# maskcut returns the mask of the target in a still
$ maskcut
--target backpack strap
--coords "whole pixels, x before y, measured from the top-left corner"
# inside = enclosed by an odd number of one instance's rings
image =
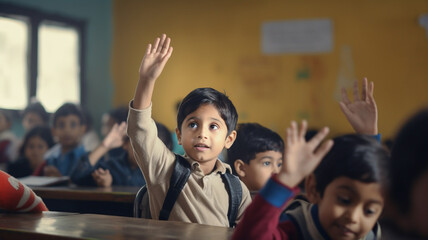
[[[242,200],[242,187],[240,181],[237,176],[234,175],[230,173],[228,169],[227,169],[225,174],[221,174],[222,179],[224,183],[229,196],[229,201],[228,216],[229,226],[231,227],[235,227],[236,225],[236,219],[238,214],[238,210]]]
[[[189,162],[183,157],[175,153],[176,158],[172,175],[170,181],[170,185],[167,193],[161,210],[159,216],[159,220],[168,220],[169,216],[174,205],[185,184],[186,184],[191,172]]]

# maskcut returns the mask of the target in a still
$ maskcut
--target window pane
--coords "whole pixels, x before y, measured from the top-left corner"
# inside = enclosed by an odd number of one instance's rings
[[[74,28],[55,25],[47,23],[42,23],[39,28],[39,57],[38,55],[39,65],[37,83],[37,97],[49,112],[53,112],[65,102],[71,102],[80,104],[80,84],[79,75],[80,71],[79,64],[79,52],[78,54],[79,44],[78,31]]]
[[[22,20],[15,19],[4,17],[0,17],[0,96],[0,108],[15,109],[23,109],[27,104],[28,96],[27,87],[27,72],[28,26],[26,22]]]

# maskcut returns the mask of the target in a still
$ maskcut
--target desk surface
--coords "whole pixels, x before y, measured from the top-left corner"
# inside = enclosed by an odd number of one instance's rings
[[[136,194],[140,187],[120,186],[114,186],[105,188],[95,187],[68,186],[62,186],[60,187],[34,187],[32,188],[35,193],[43,199],[52,199],[71,200],[92,201],[115,202],[133,203]]]
[[[201,239],[208,240],[213,239],[217,240],[230,239],[234,229],[189,223],[152,220],[115,216],[92,214],[80,214],[47,212],[43,214],[0,214],[0,239],[89,239],[87,238],[96,239],[152,239],[156,240],[167,239]]]

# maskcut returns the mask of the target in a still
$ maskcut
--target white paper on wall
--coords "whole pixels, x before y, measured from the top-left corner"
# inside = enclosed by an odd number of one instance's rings
[[[280,21],[266,22],[262,24],[261,45],[262,43],[262,53],[267,54],[296,53],[320,53],[333,51],[333,25],[331,19],[312,19],[310,20],[294,20]]]

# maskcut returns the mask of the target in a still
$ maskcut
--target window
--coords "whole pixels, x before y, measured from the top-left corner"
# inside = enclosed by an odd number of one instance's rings
[[[53,15],[9,4],[0,4],[0,63],[0,108],[9,109],[24,109],[31,98],[36,97],[45,107],[47,111],[52,112],[67,101],[83,105],[83,58],[83,36],[84,22],[60,16]]]

